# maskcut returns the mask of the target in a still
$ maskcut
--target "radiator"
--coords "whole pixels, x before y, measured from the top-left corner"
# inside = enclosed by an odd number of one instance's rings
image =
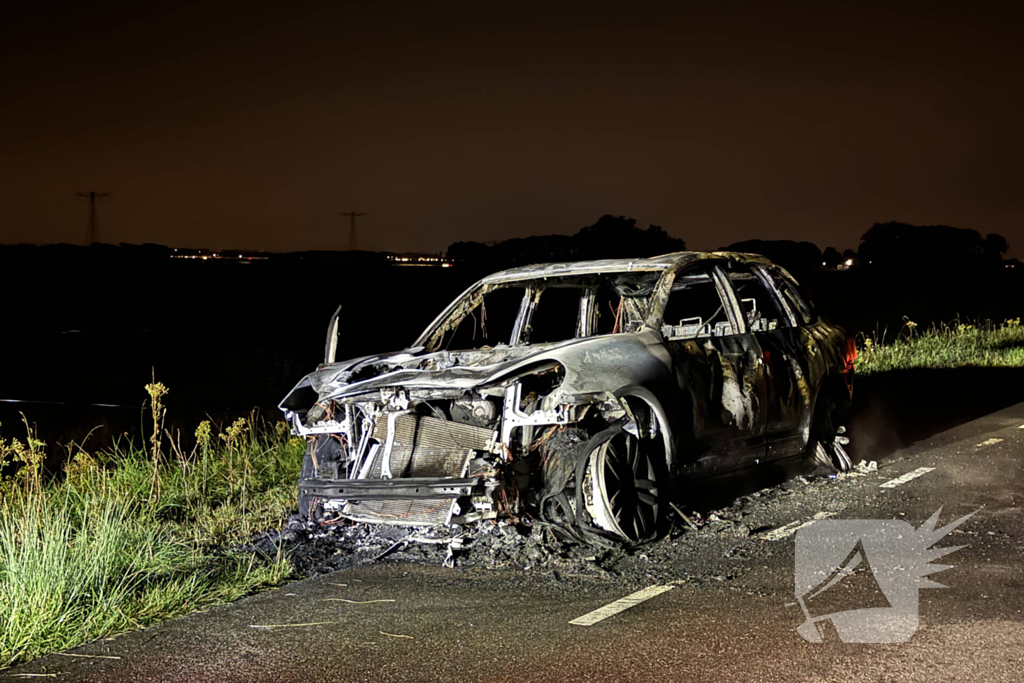
[[[393,478],[424,477],[437,478],[466,476],[468,465],[476,451],[486,451],[495,434],[492,430],[453,422],[430,416],[422,416],[411,413],[401,413],[394,418],[394,432],[390,452],[390,470]],[[400,525],[436,525],[449,523],[455,501],[451,499],[358,501],[346,504],[342,512],[346,517],[359,521],[381,522]],[[372,436],[380,445],[367,473],[366,479],[381,479],[389,428],[387,414],[378,417]]]

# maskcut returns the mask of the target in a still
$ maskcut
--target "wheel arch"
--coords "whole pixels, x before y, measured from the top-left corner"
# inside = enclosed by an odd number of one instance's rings
[[[676,453],[673,430],[667,413],[662,403],[653,392],[643,386],[627,386],[615,392],[616,398],[625,398],[628,402],[639,401],[643,403],[650,409],[657,420],[663,443],[666,468],[671,471],[674,464]]]

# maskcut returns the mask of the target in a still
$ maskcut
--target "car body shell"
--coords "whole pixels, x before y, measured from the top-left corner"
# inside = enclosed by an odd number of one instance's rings
[[[321,442],[331,434],[340,445],[318,460],[313,470],[307,467],[298,487],[342,517],[391,523],[440,523],[522,513],[530,507],[522,496],[515,511],[495,504],[514,481],[533,489],[543,488],[541,465],[529,461],[543,435],[578,427],[588,437],[608,424],[621,424],[633,434],[658,442],[657,458],[665,476],[697,477],[804,453],[810,444],[816,410],[826,398],[832,408],[849,404],[852,390],[852,348],[843,331],[815,314],[789,273],[761,256],[723,252],[682,252],[652,258],[538,265],[504,271],[482,279],[450,304],[410,348],[392,353],[327,364],[303,378],[280,404],[296,433]],[[389,457],[399,439],[396,419],[440,426],[458,420],[480,437],[464,460],[493,463],[491,479],[472,478],[472,466],[449,467],[442,477],[408,477],[418,451],[433,457],[445,449],[444,443],[417,444],[411,435],[406,476],[366,464],[371,451]],[[492,290],[515,286],[525,291],[509,343],[454,352],[440,348],[471,315],[475,334],[476,311]],[[569,285],[582,291],[575,337],[552,343],[529,344],[533,315],[545,289]],[[444,515],[388,517],[394,512],[354,514],[371,500],[389,500],[403,479],[424,479],[424,495],[446,494],[422,500],[462,500]],[[587,284],[609,277],[645,293],[629,300],[634,319],[608,334],[596,334],[593,287]],[[721,303],[718,322],[675,326],[663,319],[671,295],[686,288],[688,281],[715,288]],[[737,296],[739,281],[763,288],[776,307],[772,321],[749,309],[762,304]],[[356,492],[350,486],[376,472],[381,479]],[[441,481],[474,481],[444,492]],[[325,457],[339,466],[316,469]],[[333,353],[334,339],[328,339],[328,354]]]

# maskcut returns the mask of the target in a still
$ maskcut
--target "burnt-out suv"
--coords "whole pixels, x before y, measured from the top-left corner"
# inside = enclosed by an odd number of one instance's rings
[[[324,366],[303,378],[280,404],[295,433],[309,440],[298,488],[300,512],[315,520],[338,519],[413,526],[464,524],[498,518],[547,523],[584,541],[610,537],[636,542],[656,536],[675,482],[796,456],[806,457],[808,464],[842,470],[850,467],[839,422],[850,402],[855,347],[842,330],[820,318],[789,273],[762,257],[751,254],[683,252],[650,258],[539,265],[512,269],[483,278],[450,304],[408,349],[339,363],[334,357],[340,328],[337,313],[330,325]]]

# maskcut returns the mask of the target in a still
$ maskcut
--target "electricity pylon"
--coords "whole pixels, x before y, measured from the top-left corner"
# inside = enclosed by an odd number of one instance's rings
[[[110,196],[110,193],[100,193],[93,191],[88,192],[78,192],[76,196],[88,198],[90,207],[89,214],[89,219],[87,235],[87,243],[90,245],[96,243],[99,239],[98,226],[96,216],[96,199]]]
[[[356,250],[357,245],[356,230],[356,217],[365,215],[365,212],[353,212],[340,212],[340,216],[346,216],[350,217],[349,250]]]

